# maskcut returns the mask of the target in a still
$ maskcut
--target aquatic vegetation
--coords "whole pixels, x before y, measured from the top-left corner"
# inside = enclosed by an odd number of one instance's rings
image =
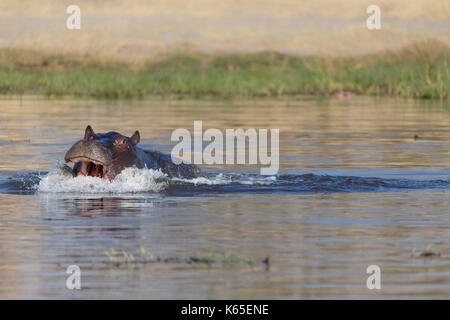
[[[48,54],[37,52],[7,49],[0,50],[0,94],[43,94],[51,97],[64,95],[112,99],[121,98],[139,98],[151,95],[176,98],[198,98],[211,97],[227,99],[232,98],[252,98],[293,96],[303,94],[325,96],[332,95],[350,97],[349,93],[380,96],[444,99],[450,99],[450,73],[449,60],[450,50],[445,44],[431,40],[398,50],[364,56],[346,57],[298,56],[269,52],[245,54],[229,54],[215,55],[175,53],[158,60],[152,59],[138,64],[134,64],[91,56],[80,56],[65,54]]]
[[[197,266],[203,265],[209,268],[220,266],[223,269],[228,269],[236,267],[248,266],[252,267],[257,265],[254,258],[244,256],[229,252],[222,252],[222,253],[211,251],[206,255],[200,255],[194,254],[186,256],[174,256],[164,257],[150,253],[141,245],[139,252],[134,254],[128,250],[117,250],[113,248],[102,252],[107,256],[112,267],[116,269],[133,269],[138,267],[141,268],[147,265],[158,263],[161,264],[181,264]],[[264,260],[260,261],[260,265],[267,271],[269,270],[269,259],[267,256]]]
[[[441,255],[441,253],[437,251],[430,249],[432,248],[432,244],[428,244],[423,250],[418,250],[417,248],[413,248],[412,252],[412,256],[415,257],[421,257],[425,258],[430,257],[440,257]]]

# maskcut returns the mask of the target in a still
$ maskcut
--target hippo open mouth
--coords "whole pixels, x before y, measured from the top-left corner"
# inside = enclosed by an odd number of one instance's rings
[[[85,157],[75,157],[67,160],[74,162],[76,164],[80,163],[77,169],[77,176],[88,176],[104,178],[108,178],[108,166],[101,162]]]

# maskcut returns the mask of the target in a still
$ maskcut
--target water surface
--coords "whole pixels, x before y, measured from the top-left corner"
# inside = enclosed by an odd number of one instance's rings
[[[450,259],[449,215],[450,173],[448,161],[450,153],[450,116],[448,104],[384,99],[353,98],[347,101],[304,99],[299,100],[230,102],[149,100],[128,102],[104,102],[85,100],[64,100],[56,101],[28,97],[0,100],[0,298],[202,298],[213,299],[382,298],[450,298]],[[207,178],[188,181],[178,181],[162,177],[156,172],[131,172],[112,187],[107,182],[87,181],[74,183],[60,168],[65,151],[82,136],[87,123],[99,132],[114,130],[130,136],[137,128],[141,136],[141,147],[168,152],[174,144],[170,140],[171,132],[180,127],[193,132],[193,120],[202,120],[204,129],[251,128],[280,128],[280,170],[277,176],[260,176],[258,166],[202,166]],[[66,267],[76,264],[81,268],[82,290],[66,290]],[[366,268],[373,264],[379,265],[382,273],[382,290],[368,290]],[[134,262],[114,264],[107,255],[113,249],[122,256],[122,250],[133,253]],[[155,259],[142,259],[141,247]],[[262,263],[269,256],[269,263]]]

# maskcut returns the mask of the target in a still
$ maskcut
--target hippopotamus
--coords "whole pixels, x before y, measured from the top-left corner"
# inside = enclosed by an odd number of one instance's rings
[[[136,146],[140,141],[140,135],[138,130],[130,137],[125,136],[117,132],[95,133],[89,124],[85,130],[84,138],[75,143],[65,154],[65,162],[74,162],[73,173],[74,176],[89,176],[112,180],[124,169],[130,167],[145,168],[158,170],[159,169],[170,177],[191,178],[198,176],[200,172],[199,168],[195,165],[182,163],[178,164],[174,163],[169,155],[156,151],[146,151]]]

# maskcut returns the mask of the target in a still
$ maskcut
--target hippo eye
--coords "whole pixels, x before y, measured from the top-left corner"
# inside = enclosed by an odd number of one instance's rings
[[[122,147],[126,145],[127,145],[126,139],[122,138],[124,137],[118,136],[114,139],[114,145]]]

